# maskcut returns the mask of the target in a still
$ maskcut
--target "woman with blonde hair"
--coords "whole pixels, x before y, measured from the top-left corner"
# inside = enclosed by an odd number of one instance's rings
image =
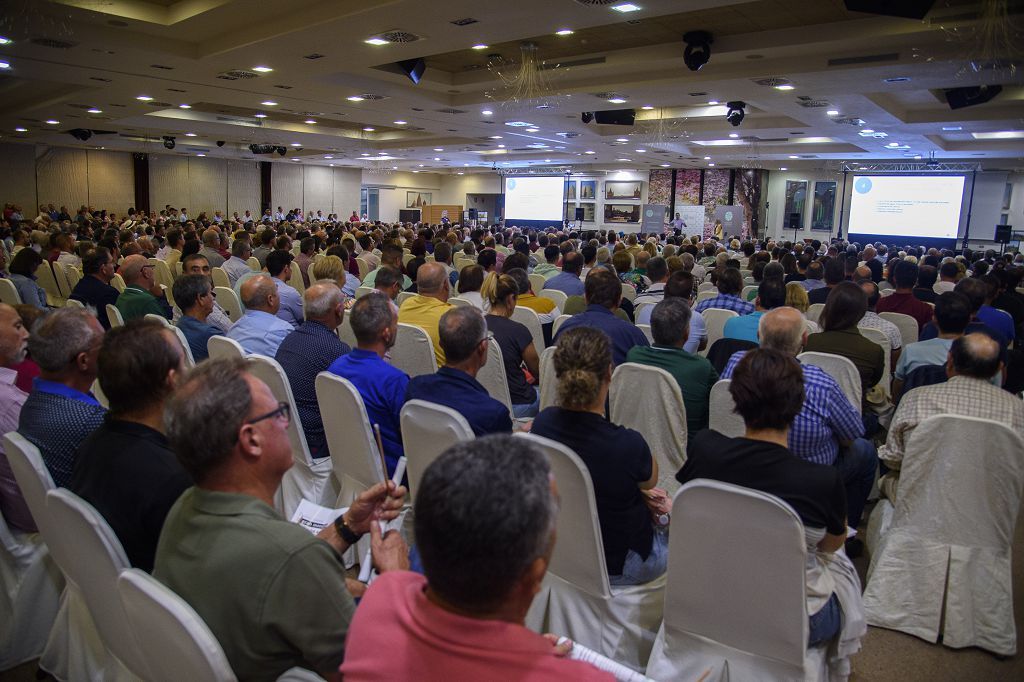
[[[539,409],[539,392],[528,383],[522,368],[524,363],[533,377],[539,377],[539,356],[530,331],[525,325],[511,319],[518,300],[519,290],[517,281],[511,275],[492,272],[487,275],[480,290],[480,294],[490,311],[485,317],[488,328],[501,350],[503,363],[512,402],[513,414],[516,418],[536,417]]]
[[[607,568],[611,585],[633,585],[647,583],[666,572],[668,533],[655,529],[652,516],[668,512],[665,493],[653,490],[658,478],[658,466],[643,436],[635,430],[613,424],[605,418],[605,406],[612,374],[612,353],[608,336],[598,329],[587,327],[575,327],[560,334],[553,360],[557,381],[557,404],[542,411],[533,422],[531,433],[563,443],[574,451],[587,466],[594,488]]]
[[[786,296],[785,305],[796,309],[805,315],[810,305],[807,291],[803,285],[799,282],[794,281],[786,284]]]
[[[312,274],[316,281],[325,280],[335,282],[347,297],[354,297],[357,289],[360,284],[359,279],[347,271],[343,260],[338,255],[329,255],[314,262],[311,267]]]

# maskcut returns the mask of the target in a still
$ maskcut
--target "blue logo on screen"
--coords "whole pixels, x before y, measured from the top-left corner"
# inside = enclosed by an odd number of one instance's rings
[[[872,183],[870,179],[866,177],[862,177],[857,179],[855,186],[856,191],[861,194],[865,194],[869,192],[872,188]]]
[[[514,179],[509,179],[507,182],[507,189],[511,191],[515,189],[516,185],[516,180]]]

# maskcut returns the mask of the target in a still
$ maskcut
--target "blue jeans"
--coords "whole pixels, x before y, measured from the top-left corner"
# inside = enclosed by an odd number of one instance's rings
[[[835,464],[839,471],[843,480],[846,493],[848,512],[847,522],[850,527],[857,528],[861,520],[864,507],[873,484],[878,463],[877,451],[873,443],[865,438],[856,438],[847,448],[841,448]]]
[[[539,390],[534,386],[535,398],[532,403],[516,404],[511,405],[514,418],[528,418],[535,417],[539,411]]]
[[[813,646],[833,639],[839,632],[842,624],[841,609],[836,595],[833,593],[823,608],[816,613],[809,616],[809,646]]]
[[[609,583],[614,586],[640,585],[651,581],[664,574],[667,568],[668,552],[668,526],[655,526],[651,550],[646,560],[633,550],[629,550],[626,556],[622,574],[609,576]]]

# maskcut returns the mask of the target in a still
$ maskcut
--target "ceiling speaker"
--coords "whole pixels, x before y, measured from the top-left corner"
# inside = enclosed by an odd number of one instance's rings
[[[634,125],[636,112],[635,109],[622,109],[618,110],[594,111],[594,119],[597,124],[606,125],[625,125],[630,126]]]
[[[981,85],[948,89],[944,92],[947,102],[952,110],[983,104],[990,101],[1002,91],[1002,85]]]
[[[424,73],[426,67],[424,58],[418,58],[397,62],[397,65],[401,70],[414,84],[418,84]]]

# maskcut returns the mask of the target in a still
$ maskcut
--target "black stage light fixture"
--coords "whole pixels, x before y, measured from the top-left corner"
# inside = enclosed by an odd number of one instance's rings
[[[72,137],[80,141],[86,141],[92,137],[92,131],[88,129],[83,129],[78,128],[67,131]]]
[[[978,86],[974,86],[945,89],[944,94],[949,107],[954,110],[971,106],[982,104],[990,101],[1000,93],[1003,89],[1001,85],[982,85]]]
[[[287,148],[283,146],[277,146],[276,148],[276,152],[277,152],[279,156],[285,156],[287,152]]]
[[[728,101],[727,106],[728,110],[726,116],[727,120],[732,126],[736,127],[740,126],[745,117],[745,102],[741,101]]]
[[[588,124],[594,120],[594,112],[581,112],[581,119],[584,124]]]
[[[163,136],[163,146],[167,149],[174,149],[176,144],[174,136]]]
[[[223,147],[225,143],[226,142],[222,140],[219,140],[215,142],[218,147]]]
[[[426,67],[424,58],[419,58],[415,59],[405,60],[397,62],[397,65],[401,70],[414,84],[418,84],[424,73]]]
[[[683,39],[686,44],[684,55],[684,64],[692,71],[698,71],[710,60],[711,52],[711,44],[713,44],[713,37],[711,33],[706,31],[691,31],[684,34]]]

